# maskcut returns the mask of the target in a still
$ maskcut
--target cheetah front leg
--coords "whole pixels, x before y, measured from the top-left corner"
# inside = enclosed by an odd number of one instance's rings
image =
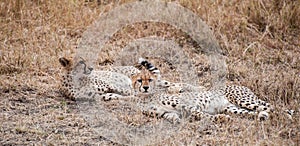
[[[119,94],[113,93],[107,93],[99,95],[98,94],[98,98],[104,100],[104,101],[119,100],[128,100],[132,98],[134,96],[124,96]]]
[[[191,121],[195,120],[198,121],[204,119],[208,119],[213,122],[216,123],[225,123],[230,121],[231,119],[229,115],[221,114],[212,115],[204,112],[198,109],[194,110],[196,109],[191,109],[191,113],[190,118]]]
[[[180,122],[180,118],[178,114],[179,113],[177,113],[173,111],[168,111],[159,106],[154,105],[150,105],[148,108],[144,109],[143,110],[143,114],[148,115],[146,116],[161,118],[165,119],[171,122],[172,123],[178,123]]]
[[[103,83],[96,86],[96,97],[94,98],[100,99],[105,101],[116,100],[127,100],[132,98],[134,96],[131,96],[132,94],[131,88],[130,87],[126,88],[119,88],[118,86],[111,84],[110,84]]]

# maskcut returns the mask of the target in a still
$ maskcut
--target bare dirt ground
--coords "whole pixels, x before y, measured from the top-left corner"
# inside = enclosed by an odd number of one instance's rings
[[[66,99],[61,93],[59,89],[61,70],[57,59],[62,56],[70,56],[74,55],[83,33],[89,25],[96,21],[100,14],[124,3],[131,2],[126,0],[116,1],[42,1],[38,0],[22,1],[13,1],[5,0],[0,2],[0,106],[0,145],[7,145],[104,145],[121,145],[116,141],[108,138],[94,131],[87,120],[81,116],[76,102]],[[273,0],[261,1],[194,1],[180,0],[176,2],[198,14],[211,28],[226,57],[228,72],[227,77],[227,84],[236,84],[246,86],[253,90],[260,98],[269,102],[276,107],[269,121],[261,122],[243,117],[235,116],[232,122],[225,124],[217,124],[202,122],[189,123],[185,128],[173,135],[153,145],[262,145],[300,145],[300,122],[299,118],[300,84],[300,2],[289,0],[277,1]],[[188,49],[195,46],[188,36],[168,25],[148,22],[130,25],[116,33],[109,43],[122,47],[132,40],[153,35],[165,37],[167,39],[173,38],[180,44]],[[206,64],[196,58],[200,76],[209,70]],[[297,111],[291,121],[283,113],[282,109],[289,109]],[[111,58],[107,55],[99,57],[100,63]],[[137,117],[129,120],[139,122],[135,119],[154,120],[146,117]],[[204,79],[201,83],[205,84],[210,80]],[[167,73],[166,68],[162,65],[162,71]],[[190,54],[191,58],[201,54]],[[123,120],[127,117],[119,117]],[[114,103],[111,108],[115,107]]]

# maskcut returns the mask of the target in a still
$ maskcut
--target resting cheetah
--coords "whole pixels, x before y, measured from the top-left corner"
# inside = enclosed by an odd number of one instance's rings
[[[144,111],[145,114],[154,116],[162,117],[172,121],[179,121],[180,117],[187,115],[191,115],[189,117],[197,120],[205,118],[208,118],[216,122],[225,120],[231,118],[227,115],[223,114],[224,113],[242,114],[257,115],[261,119],[267,119],[269,114],[268,113],[271,109],[270,104],[267,103],[257,98],[248,88],[240,86],[227,86],[223,89],[215,90],[211,91],[193,92],[187,92],[183,93],[173,94],[164,93],[156,95],[152,97],[154,102],[146,109]]]
[[[63,81],[62,88],[66,96],[74,100],[76,99],[85,98],[93,99],[96,98],[102,98],[105,100],[110,100],[114,99],[127,98],[135,94],[134,91],[136,89],[140,92],[145,93],[149,93],[154,86],[152,83],[155,79],[154,75],[149,73],[144,70],[141,71],[136,68],[132,66],[123,66],[111,67],[105,70],[93,70],[93,68],[87,66],[84,60],[82,59],[75,64],[75,60],[67,59],[63,57],[59,59],[60,64],[64,67],[65,74],[63,76]],[[157,71],[151,68],[151,64],[148,64],[145,68],[152,71],[153,73]],[[142,60],[140,59],[139,63],[144,65],[147,64],[147,60]]]
[[[148,115],[162,117],[172,121],[179,121],[180,117],[189,115],[189,117],[193,119],[197,119],[208,118],[215,122],[227,120],[231,117],[228,115],[223,114],[225,113],[239,114],[250,115],[258,115],[258,118],[262,120],[268,119],[269,113],[272,109],[270,104],[266,102],[259,99],[250,89],[246,87],[233,85],[234,86],[226,86],[220,89],[207,91],[204,87],[201,86],[197,87],[189,84],[183,83],[174,83],[164,80],[160,80],[158,86],[166,89],[167,93],[161,93],[151,96],[152,100],[151,104],[148,108],[144,109],[144,113]]]

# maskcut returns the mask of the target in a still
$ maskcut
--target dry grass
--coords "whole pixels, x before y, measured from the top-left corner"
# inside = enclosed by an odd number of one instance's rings
[[[87,2],[74,0],[54,1],[33,0],[27,1],[18,1],[2,0],[0,4],[0,94],[1,98],[0,131],[0,144],[13,144],[46,143],[50,145],[93,144],[110,144],[108,140],[95,134],[83,119],[77,115],[78,111],[69,100],[62,99],[58,89],[60,69],[58,62],[58,57],[72,55],[85,29],[97,19],[100,13],[111,9],[130,0],[112,1],[98,1]],[[300,0],[286,0],[220,1],[202,0],[196,1],[178,0],[179,3],[196,13],[211,27],[223,50],[227,57],[228,73],[227,79],[229,84],[233,83],[249,87],[261,98],[276,106],[276,110],[270,121],[262,123],[244,119],[235,119],[231,124],[218,125],[207,133],[200,132],[196,125],[191,124],[188,131],[181,132],[161,143],[170,145],[193,144],[221,145],[228,143],[235,145],[300,145],[300,125],[298,113],[293,121],[286,120],[279,109],[285,107],[299,112],[300,90]],[[156,24],[149,24],[157,30],[164,27]],[[119,32],[130,33],[130,29],[125,28]]]

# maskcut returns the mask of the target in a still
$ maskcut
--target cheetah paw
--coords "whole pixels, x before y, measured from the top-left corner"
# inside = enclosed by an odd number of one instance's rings
[[[230,116],[225,114],[220,114],[215,118],[215,122],[220,123],[226,123],[231,121],[232,120]]]
[[[102,95],[99,97],[105,101],[109,101],[119,99],[112,96],[104,95]]]
[[[99,96],[101,100],[102,99],[105,101],[117,100],[122,98],[122,96],[117,94],[111,93],[106,93],[108,94],[104,94]]]
[[[152,117],[157,117],[158,115],[157,111],[157,107],[155,106],[150,106],[147,108],[142,110],[142,113],[145,115]]]
[[[258,118],[260,121],[264,121],[268,119],[269,118],[269,114],[265,111],[261,111],[260,113],[259,111]]]
[[[175,124],[178,123],[180,123],[180,119],[177,113],[166,113],[163,115],[163,119],[164,118],[171,122]]]

